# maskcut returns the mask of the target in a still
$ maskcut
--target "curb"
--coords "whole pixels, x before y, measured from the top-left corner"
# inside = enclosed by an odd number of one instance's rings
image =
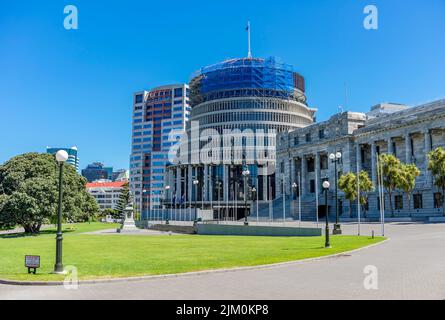
[[[388,242],[391,238],[388,238],[380,242],[356,249],[352,250],[329,255],[299,260],[254,266],[239,267],[220,269],[198,271],[182,273],[157,275],[115,278],[88,280],[79,280],[78,285],[87,284],[99,284],[108,283],[131,282],[150,280],[165,279],[181,277],[188,277],[204,275],[208,274],[255,270],[271,269],[273,268],[285,266],[294,265],[333,258],[350,254],[356,252],[374,247]],[[24,281],[0,279],[0,284],[5,285],[28,286],[63,286],[65,281]]]

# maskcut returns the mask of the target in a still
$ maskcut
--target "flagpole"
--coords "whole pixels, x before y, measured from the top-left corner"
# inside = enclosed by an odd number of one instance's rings
[[[252,58],[251,51],[251,45],[250,28],[250,21],[248,21],[246,31],[247,29],[248,35],[248,59],[251,59]]]

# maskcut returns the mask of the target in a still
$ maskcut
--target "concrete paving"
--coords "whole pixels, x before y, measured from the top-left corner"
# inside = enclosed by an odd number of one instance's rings
[[[302,262],[262,269],[234,271],[139,281],[80,285],[77,290],[68,290],[61,286],[48,287],[34,286],[18,286],[0,285],[0,299],[197,299],[201,300],[216,299],[432,299],[445,299],[445,224],[390,223],[386,227],[386,234],[391,240],[382,244],[345,255],[313,261]],[[364,286],[365,277],[364,270],[368,265],[376,266],[378,273],[378,289],[367,290]],[[381,227],[377,224],[362,225],[362,235],[370,235],[374,229],[377,236]],[[357,234],[357,224],[344,224],[343,229],[345,234]]]

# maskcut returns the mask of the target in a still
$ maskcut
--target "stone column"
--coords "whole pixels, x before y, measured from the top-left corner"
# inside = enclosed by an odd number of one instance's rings
[[[203,172],[204,174],[203,181],[204,179],[203,184],[204,188],[203,195],[203,199],[204,201],[208,201],[208,197],[209,183],[209,177],[208,172],[209,166],[205,164],[204,167]]]
[[[228,165],[223,165],[223,199],[224,201],[228,201],[229,197],[228,190],[229,192],[229,178]]]
[[[392,154],[394,153],[392,141],[392,138],[389,138],[387,141],[388,154]]]
[[[262,177],[263,181],[263,201],[268,201],[268,181],[267,176],[265,173]]]
[[[290,162],[290,172],[291,170],[290,177],[290,185],[291,185],[296,182],[296,167],[295,160],[292,156]]]
[[[284,159],[284,183],[285,181],[284,187],[284,191],[286,195],[290,194],[291,179],[290,178],[291,176],[290,171],[290,161],[286,159],[285,161]]]
[[[187,197],[189,204],[189,206],[192,202],[193,198],[192,199],[193,189],[193,182],[192,184],[193,178],[193,167],[192,165],[188,165],[187,168],[187,188],[188,192]]]
[[[275,180],[276,198],[280,198],[282,194],[282,182],[281,184],[282,178],[282,174],[285,173],[281,171],[281,163],[283,162],[277,162],[276,169]]]
[[[306,184],[307,166],[307,161],[304,155],[301,158],[301,196],[304,197],[306,193]]]
[[[208,201],[213,201],[213,185],[216,181],[213,176],[213,165],[209,165],[211,166],[208,166]]]
[[[356,168],[358,174],[361,171],[362,167],[361,150],[361,146],[357,141],[356,146]]]
[[[408,132],[405,136],[405,162],[407,163],[411,163],[411,158],[412,160],[411,153],[412,155],[411,146],[411,137],[409,133]]]
[[[427,128],[424,129],[424,133],[425,153],[424,151],[425,157],[425,174],[426,182],[428,187],[432,187],[432,177],[431,173],[428,169],[429,160],[427,155],[431,150],[432,149],[431,142],[431,134],[429,129]]]
[[[376,145],[375,141],[372,141],[371,144],[371,164],[372,168],[371,172],[372,180],[374,186],[377,187],[377,158],[376,149]]]
[[[176,168],[176,198],[175,200],[178,205],[180,202],[182,192],[181,187],[181,167],[178,165]]]

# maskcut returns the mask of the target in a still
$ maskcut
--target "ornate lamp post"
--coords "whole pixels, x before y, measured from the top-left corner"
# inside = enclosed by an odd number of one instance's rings
[[[245,210],[244,225],[246,226],[248,225],[248,221],[247,216],[248,218],[247,211],[247,178],[250,174],[250,172],[246,166],[246,169],[242,171],[243,178],[244,180],[243,185],[244,183],[244,194]]]
[[[68,153],[63,150],[59,150],[56,154],[56,159],[59,164],[59,185],[58,189],[59,193],[58,200],[58,221],[57,225],[56,246],[56,260],[54,269],[54,273],[60,274],[64,272],[64,269],[62,261],[62,242],[63,238],[62,233],[62,202],[63,192],[62,188],[63,178],[63,168],[64,164],[68,159]]]
[[[298,186],[297,183],[294,182],[292,185],[293,195],[293,200],[296,200],[297,190]],[[295,216],[295,213],[294,214]]]
[[[328,181],[324,181],[323,183],[323,187],[325,195],[325,217],[326,221],[325,234],[325,248],[330,248],[329,231],[328,209],[328,191],[330,187],[330,183]]]
[[[257,190],[254,186],[252,189],[252,200],[256,202],[256,212],[257,224],[259,221],[258,204],[258,198],[257,200],[258,193],[257,195]]]
[[[195,210],[194,221],[194,225],[196,225],[198,221],[197,212],[197,200],[198,188],[199,180],[195,179],[194,181],[193,179],[193,184],[195,187]]]
[[[338,177],[337,164],[340,160],[342,156],[343,155],[339,152],[334,153],[336,154],[332,153],[328,156],[332,163],[334,163],[334,167],[335,173],[334,172],[335,178],[335,202],[336,218],[336,222],[334,226],[333,234],[340,234],[342,233],[340,224],[339,223],[339,218],[338,197]]]
[[[147,190],[145,189],[143,189],[142,194],[143,192],[142,198],[143,198],[145,197],[143,196],[147,194]],[[146,205],[147,211],[147,215],[146,215],[147,217],[146,217],[149,221],[148,217],[149,218],[148,215],[148,201]],[[143,209],[143,205],[141,208],[141,214],[144,214],[142,213]]]

